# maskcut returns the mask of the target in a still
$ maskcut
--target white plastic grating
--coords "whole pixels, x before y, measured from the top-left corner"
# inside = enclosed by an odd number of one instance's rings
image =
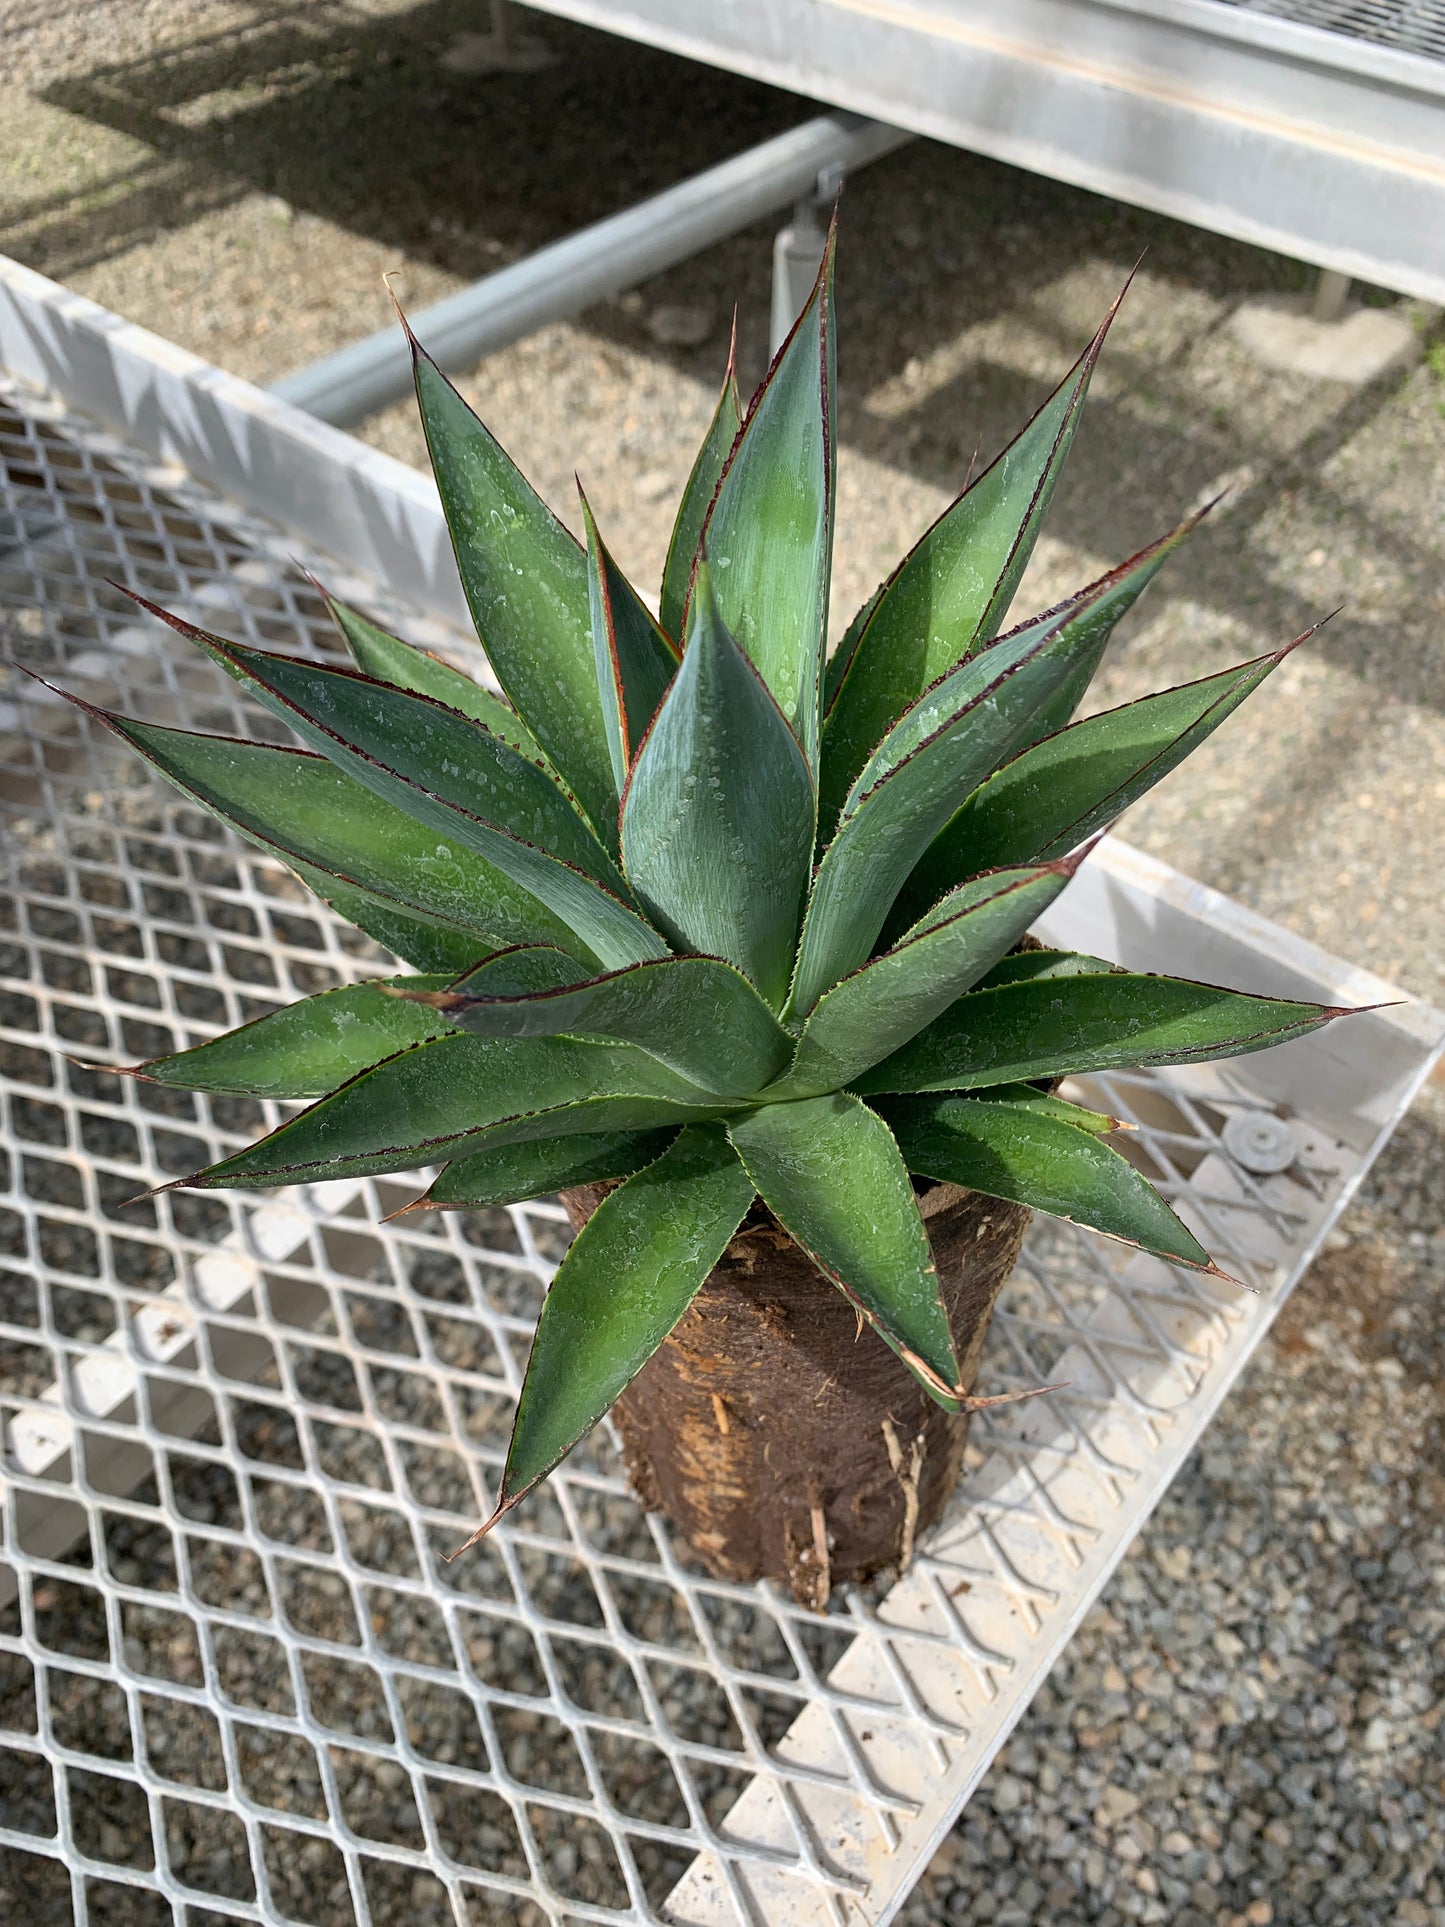
[[[1445,4],[1440,0],[1223,0],[1248,12],[1267,15],[1355,40],[1445,60]]]
[[[8,1150],[0,1215],[0,1394],[6,1491],[0,1566],[0,1860],[11,1892],[65,1900],[77,1922],[303,1922],[319,1927],[520,1921],[873,1922],[888,1918],[1202,1427],[1405,1100],[1349,1147],[1297,1116],[1289,1171],[1253,1177],[1226,1154],[1231,1118],[1279,1115],[1240,1067],[1103,1080],[1099,1099],[1137,1125],[1138,1151],[1225,1265],[1263,1289],[1257,1299],[1045,1222],[1036,1226],[989,1343],[985,1390],[1068,1379],[1067,1392],[978,1421],[961,1498],[913,1571],[891,1590],[847,1591],[816,1617],[776,1594],[702,1578],[629,1496],[604,1429],[474,1555],[441,1563],[490,1503],[541,1291],[568,1235],[557,1204],[377,1222],[418,1189],[405,1178],[313,1187],[264,1199],[179,1193],[129,1206],[137,1191],[229,1151],[280,1116],[273,1105],[195,1098],[79,1066],[164,1052],[383,963],[381,952],[319,910],[294,881],[161,785],[84,716],[9,670],[0,710],[0,798],[9,892],[0,901]],[[269,727],[188,644],[138,615],[107,576],[264,646],[333,651],[322,607],[273,534],[173,471],[152,470],[48,400],[0,387],[0,588],[5,654],[110,707],[232,734]],[[373,610],[436,642],[439,630],[372,597]]]

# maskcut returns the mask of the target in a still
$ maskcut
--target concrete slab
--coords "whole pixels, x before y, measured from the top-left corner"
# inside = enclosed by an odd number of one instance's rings
[[[1243,302],[1229,322],[1231,333],[1264,367],[1362,387],[1385,375],[1411,366],[1420,354],[1420,336],[1404,310],[1367,307],[1357,303],[1347,303],[1337,318],[1321,318],[1315,311],[1315,299],[1307,295],[1273,294]]]

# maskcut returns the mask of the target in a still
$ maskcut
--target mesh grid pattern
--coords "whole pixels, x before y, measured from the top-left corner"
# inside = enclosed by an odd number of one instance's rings
[[[1369,43],[1438,59],[1445,59],[1445,0],[1224,0],[1225,4]]]
[[[281,1116],[264,1103],[200,1098],[82,1067],[167,1052],[387,961],[275,867],[156,781],[86,717],[9,670],[0,701],[0,814],[9,875],[0,903],[0,1052],[10,1108],[0,1225],[0,1402],[7,1486],[0,1557],[0,1849],[66,1867],[77,1921],[352,1923],[661,1920],[731,1921],[884,1918],[1107,1570],[1106,1547],[1132,1532],[1153,1455],[1181,1429],[1260,1302],[1049,1222],[1036,1225],[989,1342],[983,1390],[1068,1379],[1067,1392],[977,1419],[962,1496],[913,1571],[890,1590],[847,1591],[816,1617],[775,1593],[702,1578],[629,1495],[605,1426],[472,1556],[441,1560],[490,1505],[542,1289],[568,1237],[557,1203],[377,1222],[418,1190],[407,1178],[315,1186],[269,1198],[179,1193],[128,1205],[143,1187],[223,1155]],[[120,710],[232,734],[266,731],[221,673],[107,586],[109,576],[262,646],[334,651],[321,602],[266,532],[33,397],[0,390],[0,607],[6,656]],[[1261,1106],[1232,1074],[1203,1070],[1102,1080],[1084,1091],[1136,1125],[1137,1155],[1228,1267],[1266,1288],[1318,1227],[1357,1161],[1301,1123],[1288,1177],[1251,1177],[1224,1149],[1230,1119]]]

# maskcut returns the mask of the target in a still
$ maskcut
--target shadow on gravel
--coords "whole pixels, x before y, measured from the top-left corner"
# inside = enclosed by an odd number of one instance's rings
[[[154,159],[86,197],[14,208],[8,226],[25,231],[24,258],[60,279],[257,191],[470,280],[804,119],[812,102],[546,16],[526,16],[556,58],[538,74],[470,76],[448,70],[441,56],[480,20],[474,0],[434,0],[370,21],[332,8],[255,0],[244,28],[196,35],[168,52],[51,84],[43,98],[70,113],[145,141]],[[1262,551],[1226,524],[1251,521],[1284,496],[1296,496],[1412,581],[1391,637],[1345,613],[1327,634],[1332,659],[1401,699],[1445,710],[1445,658],[1427,646],[1430,559],[1385,516],[1331,488],[1328,463],[1393,402],[1407,376],[1394,376],[1345,398],[1287,454],[1262,457],[1247,414],[1194,390],[1190,359],[1233,299],[1308,284],[1310,270],[1244,245],[932,143],[921,142],[858,175],[849,185],[841,264],[842,438],[852,448],[942,489],[959,487],[977,448],[987,460],[1043,399],[1050,382],[977,357],[915,401],[883,414],[862,399],[969,328],[1020,311],[1055,346],[1061,375],[1087,332],[1068,338],[1035,296],[1107,261],[1121,279],[1144,252],[1149,275],[1199,297],[1200,327],[1164,356],[1130,354],[1126,326],[1108,350],[1110,371],[1132,388],[1125,404],[1097,393],[1052,513],[1051,532],[1095,556],[1122,558],[1229,480],[1236,485],[1218,523],[1206,526],[1172,566],[1172,589],[1285,641],[1327,612],[1323,603],[1279,583]],[[648,288],[637,313],[611,302],[584,316],[589,331],[711,384],[718,376],[727,313],[739,304],[741,376],[751,386],[765,367],[771,221],[719,245]],[[646,329],[647,307],[680,296],[713,317],[709,339],[697,348],[660,348]],[[1338,782],[1340,767],[1316,758],[1320,783]]]
[[[53,106],[145,141],[158,157],[153,167],[80,207],[35,203],[17,212],[48,221],[38,246],[62,275],[132,246],[152,232],[159,214],[170,222],[258,191],[471,279],[792,125],[810,108],[788,95],[552,19],[537,23],[557,58],[539,73],[476,76],[449,71],[440,58],[459,34],[476,32],[485,15],[471,0],[431,0],[402,13],[367,21],[324,6],[255,4],[247,28],[203,34],[164,54],[53,83],[41,96]],[[177,197],[168,212],[156,200]]]

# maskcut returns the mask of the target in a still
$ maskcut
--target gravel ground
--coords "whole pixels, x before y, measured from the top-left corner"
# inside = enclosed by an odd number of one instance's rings
[[[1096,382],[1092,408],[1024,593],[1036,605],[1116,559],[1227,482],[1232,493],[1116,644],[1097,693],[1105,705],[1263,651],[1343,602],[1343,613],[1127,824],[1132,840],[1420,994],[1445,1001],[1445,924],[1437,881],[1444,817],[1445,344],[1434,316],[1415,308],[1424,354],[1415,369],[1360,391],[1261,371],[1231,339],[1227,318],[1244,296],[1306,284],[1296,264],[922,142],[850,184],[841,256],[840,620],[1068,364],[1142,249],[1149,250]],[[908,1904],[907,1921],[1373,1923],[1445,1927],[1445,1481],[1439,1360],[1445,1335],[1445,1085],[1423,1100]],[[412,307],[800,117],[796,101],[547,20],[535,24],[558,58],[532,78],[463,79],[439,59],[477,12],[461,0],[297,5],[175,0],[28,0],[0,7],[0,248],[241,373],[266,382],[385,320],[381,271],[398,267]],[[707,419],[736,299],[745,379],[764,363],[768,232],[759,228],[604,306],[490,359],[466,385],[490,422],[565,514],[578,467],[625,567],[655,581],[673,499]],[[412,461],[421,445],[408,409],[369,423],[369,438]]]

